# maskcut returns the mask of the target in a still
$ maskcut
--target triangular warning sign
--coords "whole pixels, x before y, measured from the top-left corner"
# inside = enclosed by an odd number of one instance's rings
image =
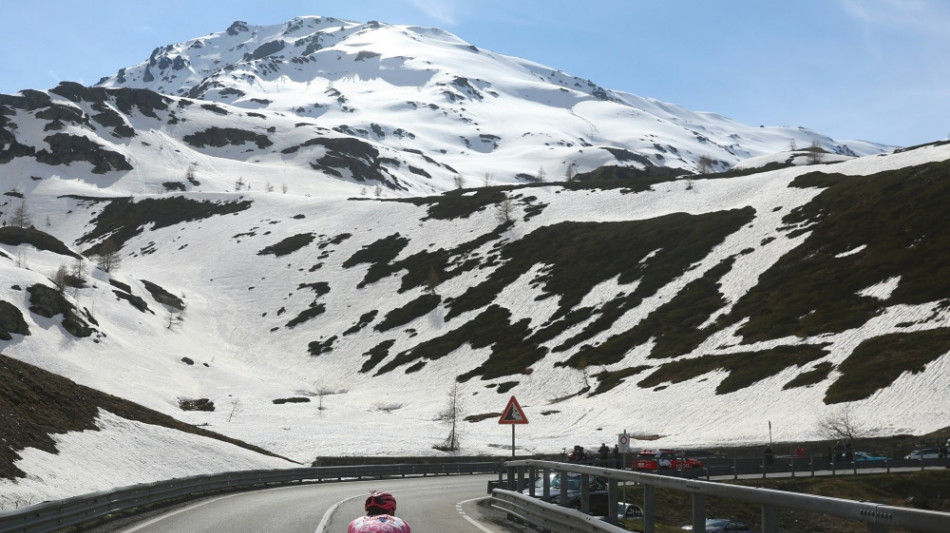
[[[514,396],[512,396],[509,401],[499,420],[499,424],[527,424],[528,420],[519,404]]]

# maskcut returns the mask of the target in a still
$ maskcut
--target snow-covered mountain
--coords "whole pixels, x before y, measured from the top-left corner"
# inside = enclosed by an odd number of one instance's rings
[[[15,179],[55,176],[78,177],[118,194],[160,192],[165,185],[209,192],[234,190],[237,178],[254,188],[286,187],[301,195],[352,195],[378,186],[389,195],[434,194],[457,187],[553,180],[606,165],[697,169],[702,158],[710,169],[723,170],[745,159],[818,143],[828,152],[852,156],[879,153],[888,148],[871,142],[835,140],[801,127],[750,127],[712,113],[696,113],[678,106],[605,88],[553,68],[480,49],[442,30],[307,17],[274,26],[251,26],[238,21],[225,31],[159,48],[142,64],[121,69],[91,89],[68,83],[48,93],[28,91],[21,97],[5,97],[9,125],[41,119],[39,130],[23,127],[3,140],[2,159],[18,156],[22,163],[6,170]],[[90,173],[72,167],[67,173],[59,166],[87,148],[103,152]],[[199,185],[183,182],[190,167],[205,176]],[[104,91],[99,88],[147,89],[156,92]]]
[[[816,439],[821,419],[846,414],[868,434],[926,433],[944,427],[950,414],[949,273],[950,145],[933,145],[886,154],[874,143],[838,142],[799,128],[759,128],[606,89],[535,64],[478,49],[443,31],[309,17],[269,28],[236,23],[225,32],[158,49],[149,60],[89,88],[76,84],[0,97],[0,193],[0,348],[3,354],[89,387],[303,463],[327,455],[434,454],[449,432],[443,413],[453,397],[462,407],[462,454],[506,453],[511,431],[495,422],[510,396],[515,394],[531,422],[517,429],[522,452],[556,452],[565,447],[613,442],[623,429],[663,447],[758,442],[773,436],[777,442]],[[15,426],[0,415],[8,461],[29,480],[0,480],[0,494],[62,497],[65,493],[178,475],[180,449],[166,450],[167,465],[129,473],[127,483],[111,476],[77,485],[50,482],[82,454],[89,461],[127,435],[137,435],[137,448],[161,456],[169,441],[99,404],[98,433],[62,427],[54,445],[25,445]],[[201,453],[233,455],[237,465],[275,465],[284,461],[216,445]],[[788,149],[816,141],[826,150],[821,164]],[[744,162],[734,173],[694,175],[702,157],[720,171]],[[92,267],[94,257],[120,259],[108,272]]]

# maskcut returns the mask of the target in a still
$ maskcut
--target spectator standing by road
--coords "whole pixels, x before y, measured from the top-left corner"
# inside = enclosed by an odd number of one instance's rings
[[[602,443],[598,451],[599,459],[601,465],[606,465],[609,458],[609,449],[605,443]]]

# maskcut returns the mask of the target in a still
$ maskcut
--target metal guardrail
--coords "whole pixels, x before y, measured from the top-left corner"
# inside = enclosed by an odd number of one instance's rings
[[[0,513],[0,533],[47,533],[97,521],[111,515],[163,502],[193,498],[217,492],[233,491],[279,484],[369,479],[374,478],[497,473],[499,462],[471,463],[371,465],[243,471],[189,477],[123,487],[62,500],[41,503],[17,510]]]
[[[580,511],[541,501],[535,498],[515,492],[498,489],[492,492],[492,506],[546,531],[561,533],[565,532],[582,533],[628,533],[626,529],[611,524]]]
[[[562,520],[545,524],[543,520],[552,505],[514,492],[528,480],[535,479],[540,469],[542,478],[546,478],[553,472],[570,472],[587,476],[595,476],[607,480],[610,494],[616,494],[616,484],[621,481],[639,483],[643,489],[644,533],[655,533],[655,488],[662,488],[686,492],[692,495],[692,527],[695,532],[705,532],[705,500],[707,496],[737,500],[762,505],[762,533],[778,533],[779,510],[790,509],[829,515],[866,523],[869,533],[885,533],[894,527],[929,533],[945,533],[950,530],[950,513],[914,509],[754,487],[748,487],[709,481],[635,472],[574,464],[532,460],[508,461],[504,466],[508,479],[501,479],[492,493],[492,505],[502,509],[511,505],[512,496],[517,496],[518,510],[509,512],[526,521],[555,533],[566,533],[576,531],[602,531],[586,528],[587,519],[573,520],[573,514],[558,513]],[[607,516],[604,521],[616,523],[616,516]],[[608,509],[613,509],[616,502],[612,496]]]

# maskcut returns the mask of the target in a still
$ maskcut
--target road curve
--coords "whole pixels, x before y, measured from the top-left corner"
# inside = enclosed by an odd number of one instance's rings
[[[348,522],[363,513],[363,503],[370,490],[385,490],[393,493],[398,503],[397,514],[409,522],[414,533],[499,533],[505,530],[488,521],[489,517],[477,501],[486,496],[487,480],[497,478],[493,475],[447,476],[298,485],[218,496],[197,501],[153,515],[136,523],[126,523],[120,531],[124,533],[237,533],[253,532],[296,533],[345,533]]]

